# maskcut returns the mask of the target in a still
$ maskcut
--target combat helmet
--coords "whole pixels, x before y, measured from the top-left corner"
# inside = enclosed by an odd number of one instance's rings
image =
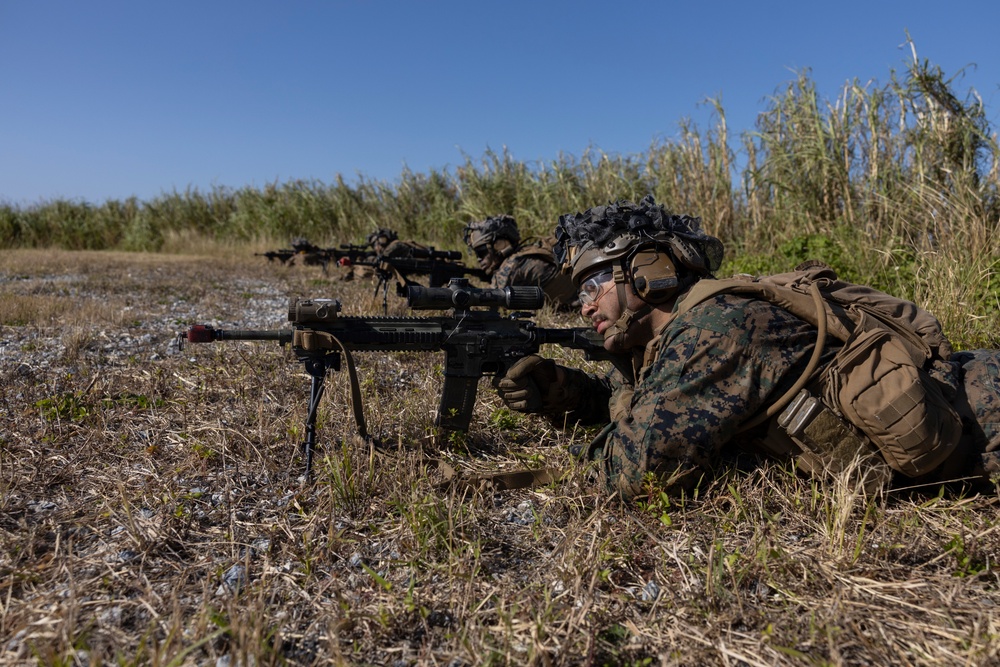
[[[372,247],[378,249],[379,247],[383,248],[394,241],[398,239],[398,234],[393,230],[386,228],[380,228],[368,235],[366,239],[367,243]]]
[[[508,240],[513,248],[520,244],[520,236],[515,218],[509,215],[491,216],[483,220],[469,223],[464,230],[464,240],[471,250],[484,245],[493,245],[497,240],[504,239]]]
[[[647,195],[638,204],[625,200],[588,209],[582,213],[561,215],[555,231],[556,243],[554,250],[556,257],[577,285],[598,267],[619,264],[626,261],[642,247],[659,247],[668,250],[672,261],[698,277],[709,276],[720,268],[725,248],[720,240],[703,232],[699,218],[669,213],[662,205],[657,204],[651,195]]]
[[[703,232],[699,218],[671,214],[649,194],[637,204],[626,200],[590,208],[583,212],[560,216],[555,232],[556,244],[554,251],[556,258],[578,288],[586,277],[603,268],[610,269],[623,316],[605,332],[606,338],[619,337],[620,341],[631,324],[650,311],[651,306],[667,302],[699,278],[709,276],[720,268],[725,248],[720,240]],[[626,307],[626,284],[646,304],[641,308],[632,311]]]
[[[480,266],[489,276],[498,270],[503,261],[516,251],[520,243],[520,236],[515,218],[509,215],[491,216],[483,220],[471,222],[465,227],[463,234],[464,239],[469,248],[476,256]]]
[[[294,237],[291,241],[292,250],[298,254],[302,254],[321,251],[321,249],[313,244],[305,237]]]

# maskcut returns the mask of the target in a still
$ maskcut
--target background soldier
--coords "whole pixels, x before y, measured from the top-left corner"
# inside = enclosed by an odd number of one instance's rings
[[[367,236],[367,241],[375,253],[383,257],[396,258],[408,258],[420,253],[414,251],[427,251],[428,247],[412,241],[405,241],[399,240],[398,235],[395,231],[385,228],[380,228]]]
[[[609,424],[587,452],[596,459],[607,487],[627,499],[642,494],[650,475],[657,477],[664,490],[676,492],[693,488],[742,443],[768,454],[793,457],[808,472],[822,472],[823,458],[836,452],[829,441],[833,432],[849,435],[854,459],[867,457],[874,470],[889,474],[886,452],[818,400],[818,414],[831,417],[815,440],[793,440],[791,426],[776,427],[780,417],[767,410],[799,387],[801,378],[811,381],[805,394],[825,398],[823,385],[840,349],[853,344],[850,338],[827,336],[814,363],[818,327],[765,299],[725,291],[701,300],[692,298],[692,289],[704,293],[723,281],[712,280],[722,261],[723,243],[701,231],[698,218],[671,215],[648,196],[638,205],[625,201],[559,217],[556,250],[579,289],[581,312],[604,337],[607,350],[633,356],[635,381],[616,372],[603,379],[534,355],[519,360],[498,383],[499,395],[511,409],[547,415],[557,426],[572,422]],[[927,326],[939,346],[930,371],[952,407],[940,408],[954,418],[954,436],[937,451],[932,470],[917,469],[906,483],[952,480],[962,475],[978,475],[981,481],[1000,472],[1000,352],[983,350],[953,354],[939,327]],[[839,282],[851,289],[904,304],[936,325],[938,321],[920,308],[874,290]],[[828,280],[833,270],[815,269]]]
[[[548,300],[557,308],[575,308],[576,291],[569,277],[563,273],[550,248],[541,242],[520,244],[520,236],[515,219],[508,215],[501,215],[468,224],[464,231],[465,242],[476,257],[480,268],[490,277],[493,287],[500,288],[511,286],[538,286],[543,289]]]
[[[366,243],[372,250],[372,256],[368,259],[373,260],[385,257],[392,258],[406,258],[413,257],[416,251],[422,250],[426,251],[427,247],[412,241],[403,241],[398,239],[398,234],[393,230],[386,228],[380,228],[366,236]],[[375,275],[375,267],[369,262],[364,264],[358,264],[344,263],[339,278],[346,281],[357,279],[369,278]]]

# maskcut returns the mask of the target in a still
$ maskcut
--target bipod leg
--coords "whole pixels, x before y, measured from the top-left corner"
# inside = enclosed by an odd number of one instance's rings
[[[305,426],[306,434],[304,445],[306,459],[305,474],[305,482],[310,481],[313,455],[316,444],[316,425],[318,408],[324,389],[328,365],[325,359],[306,359],[304,363],[305,369],[311,378],[310,396]]]
[[[383,316],[387,316],[387,298],[386,294],[387,286],[387,280],[385,274],[378,270],[376,272],[379,277],[373,295],[376,298],[381,288],[383,294]]]

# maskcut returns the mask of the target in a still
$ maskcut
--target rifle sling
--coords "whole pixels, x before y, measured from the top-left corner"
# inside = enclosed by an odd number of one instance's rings
[[[448,463],[440,459],[436,461],[437,468],[442,472],[443,479],[437,486],[438,490],[445,491],[453,488],[459,490],[477,490],[485,484],[492,486],[492,491],[502,491],[541,486],[561,481],[568,471],[554,468],[524,469],[507,472],[484,474],[469,476],[459,476],[455,468]]]
[[[363,411],[363,402],[355,365],[351,353],[340,340],[328,332],[319,331],[312,329],[296,329],[293,334],[293,345],[311,353],[320,350],[339,350],[343,354],[347,368],[351,390],[351,404],[359,435],[363,438],[368,437],[365,417]]]

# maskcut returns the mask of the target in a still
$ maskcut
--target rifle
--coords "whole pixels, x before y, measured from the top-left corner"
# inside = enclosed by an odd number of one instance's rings
[[[345,257],[353,263],[363,263],[377,257],[377,254],[371,246],[367,244],[341,244],[338,249],[326,249],[334,255],[337,260]]]
[[[280,261],[281,264],[287,264],[291,259],[294,264],[293,258],[296,254],[295,250],[285,249],[279,249],[272,251],[268,251],[261,253],[254,253],[255,256],[264,256],[270,262],[276,260]]]
[[[383,314],[387,313],[387,295],[389,282],[392,278],[396,278],[396,292],[398,296],[406,296],[406,289],[422,286],[412,279],[410,275],[424,275],[428,277],[428,287],[433,288],[448,285],[455,279],[465,279],[468,275],[488,283],[488,277],[482,269],[468,267],[458,262],[462,256],[459,251],[439,251],[431,249],[417,249],[410,257],[395,257],[379,256],[373,265],[378,279],[375,289],[375,296],[382,290],[383,302]]]
[[[315,245],[304,239],[296,239],[292,244],[292,248],[286,248],[260,253],[255,253],[255,256],[264,256],[269,261],[278,260],[283,264],[294,265],[296,259],[301,257],[303,265],[312,266],[321,266],[325,275],[329,263],[375,265],[376,254],[368,245],[353,245],[343,244],[338,248],[323,248]]]
[[[472,276],[484,281],[488,280],[485,272],[477,268],[471,268],[452,260],[434,256],[420,257],[388,257],[382,256],[377,259],[380,271],[385,274],[384,282],[394,275],[402,287],[419,286],[415,281],[409,278],[409,274],[424,275],[428,276],[428,287],[441,287],[449,284],[452,279]],[[433,251],[441,254],[445,251]]]
[[[340,370],[342,355],[346,362],[352,388],[352,407],[360,436],[368,438],[352,351],[442,350],[445,354],[444,383],[434,424],[445,430],[465,432],[470,424],[480,377],[488,375],[502,376],[513,363],[524,356],[536,353],[541,345],[554,344],[583,351],[587,359],[610,361],[628,377],[632,372],[630,360],[604,350],[603,337],[590,328],[545,328],[536,326],[523,311],[540,309],[544,302],[544,292],[537,287],[474,288],[463,278],[452,279],[447,287],[407,286],[406,291],[407,305],[414,310],[452,310],[446,315],[431,317],[376,317],[340,316],[341,302],[337,299],[290,299],[288,314],[292,329],[266,330],[239,330],[217,329],[209,325],[195,325],[178,335],[178,344],[241,340],[271,340],[290,347],[312,380],[305,429],[306,478],[309,474],[316,440],[317,411],[328,369]],[[499,306],[516,311],[505,317],[498,313]]]

